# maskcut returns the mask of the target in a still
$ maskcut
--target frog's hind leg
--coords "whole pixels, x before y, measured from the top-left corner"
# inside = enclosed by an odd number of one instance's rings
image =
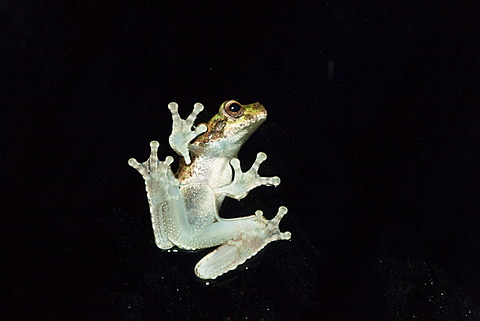
[[[226,243],[207,255],[198,262],[195,268],[195,272],[198,277],[202,279],[213,279],[235,268],[256,254],[270,242],[278,240],[289,240],[291,236],[291,232],[280,232],[279,225],[280,221],[287,212],[287,208],[283,206],[279,208],[277,215],[271,221],[264,218],[261,211],[256,211],[255,226],[252,230],[242,231],[236,239],[230,240]]]

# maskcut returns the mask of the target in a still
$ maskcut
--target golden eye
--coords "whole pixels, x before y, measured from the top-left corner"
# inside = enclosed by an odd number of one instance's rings
[[[238,118],[242,116],[244,111],[244,109],[241,104],[240,104],[236,101],[232,100],[227,102],[226,102],[224,106],[224,109],[228,116],[235,118]]]

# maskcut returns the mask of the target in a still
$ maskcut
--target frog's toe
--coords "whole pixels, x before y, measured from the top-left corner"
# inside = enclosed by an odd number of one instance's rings
[[[275,176],[271,178],[272,182],[272,185],[276,186],[275,187],[279,185],[281,183],[281,179],[277,176]]]
[[[136,169],[142,176],[144,176],[148,175],[148,172],[145,166],[137,161],[135,158],[131,158],[128,160],[128,164],[132,167]]]
[[[249,171],[254,173],[257,174],[257,172],[261,164],[267,159],[267,155],[263,152],[258,152],[260,153],[257,153],[256,159],[254,163]]]
[[[206,132],[208,128],[207,125],[203,124],[201,124],[197,126],[194,130],[194,137],[195,137]]]
[[[193,122],[196,118],[200,112],[204,110],[204,105],[198,102],[194,104],[194,107],[192,112],[187,119],[193,123]]]
[[[268,221],[268,228],[271,232],[270,231],[269,241],[282,240],[289,240],[291,237],[291,233],[287,231],[288,232],[281,232],[279,226],[279,224],[283,217],[287,214],[288,210],[285,206],[280,206],[276,215],[274,218]]]
[[[171,112],[173,116],[178,116],[179,118],[178,111],[178,104],[175,102],[171,102],[168,104],[168,108]]]
[[[258,151],[257,156],[256,158],[259,163],[260,163],[266,160],[267,159],[267,155],[263,152],[259,152]]]
[[[280,206],[276,215],[271,221],[273,224],[278,225],[282,218],[286,215],[288,211],[287,207],[283,206]]]
[[[258,185],[275,186],[275,187],[279,185],[281,181],[279,177],[277,176],[273,176],[275,177],[259,177],[257,178],[259,183]]]
[[[155,157],[156,156],[158,149],[159,145],[160,145],[158,141],[153,140],[153,141],[150,142],[150,145],[152,154],[155,153]]]
[[[133,167],[136,168],[141,165],[140,164],[139,162],[138,164],[138,162],[135,158],[131,158],[128,160],[128,164]]]

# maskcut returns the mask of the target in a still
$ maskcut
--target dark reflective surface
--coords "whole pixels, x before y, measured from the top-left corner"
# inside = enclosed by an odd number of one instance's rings
[[[479,320],[480,280],[478,272],[480,247],[478,151],[479,131],[478,88],[478,6],[474,3],[428,5],[422,1],[408,1],[392,5],[379,3],[317,2],[242,5],[234,1],[203,5],[192,3],[165,5],[153,1],[121,2],[75,1],[60,3],[21,2],[1,4],[1,104],[5,113],[2,139],[3,231],[7,293],[3,297],[6,315],[1,319],[108,320]],[[197,100],[207,106],[198,121],[207,121],[227,98],[245,103],[262,102],[270,116],[243,148],[239,156],[246,169],[260,150],[268,155],[260,174],[281,176],[282,182],[278,188],[258,188],[242,201],[227,200],[220,215],[227,217],[248,215],[260,208],[270,219],[281,204],[290,208],[281,228],[292,232],[292,241],[273,243],[249,264],[207,285],[194,277],[193,266],[208,251],[167,253],[155,248],[143,181],[127,163],[128,158],[147,159],[151,139],[160,141],[160,156],[173,155],[167,143],[172,121],[166,104],[175,100],[186,117]]]

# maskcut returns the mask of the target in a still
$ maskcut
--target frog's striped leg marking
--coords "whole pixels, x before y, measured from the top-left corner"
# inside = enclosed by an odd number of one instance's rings
[[[178,155],[183,157],[187,165],[191,163],[188,147],[189,143],[195,138],[201,134],[207,131],[207,127],[204,123],[198,126],[194,126],[193,124],[197,116],[205,107],[200,103],[196,103],[191,114],[184,121],[180,116],[178,112],[178,104],[174,102],[170,102],[168,107],[172,115],[172,131],[169,137],[169,142],[171,147]]]
[[[259,166],[268,158],[264,152],[259,152],[253,165],[246,173],[242,172],[239,158],[233,158],[230,163],[234,171],[234,178],[232,182],[225,186],[215,189],[215,194],[224,194],[227,196],[240,200],[247,196],[249,191],[261,185],[272,186],[278,186],[280,183],[280,179],[278,176],[270,177],[261,177],[258,173]]]
[[[279,225],[282,218],[288,211],[286,207],[282,206],[278,209],[277,215],[272,220],[268,220],[262,215],[262,211],[256,210],[254,221],[255,224],[253,229],[240,231],[239,236],[222,245],[212,252],[207,255],[199,261],[195,267],[195,272],[198,277],[202,279],[213,279],[235,268],[256,254],[269,243],[278,240],[288,240],[292,237],[290,232],[280,232]]]

